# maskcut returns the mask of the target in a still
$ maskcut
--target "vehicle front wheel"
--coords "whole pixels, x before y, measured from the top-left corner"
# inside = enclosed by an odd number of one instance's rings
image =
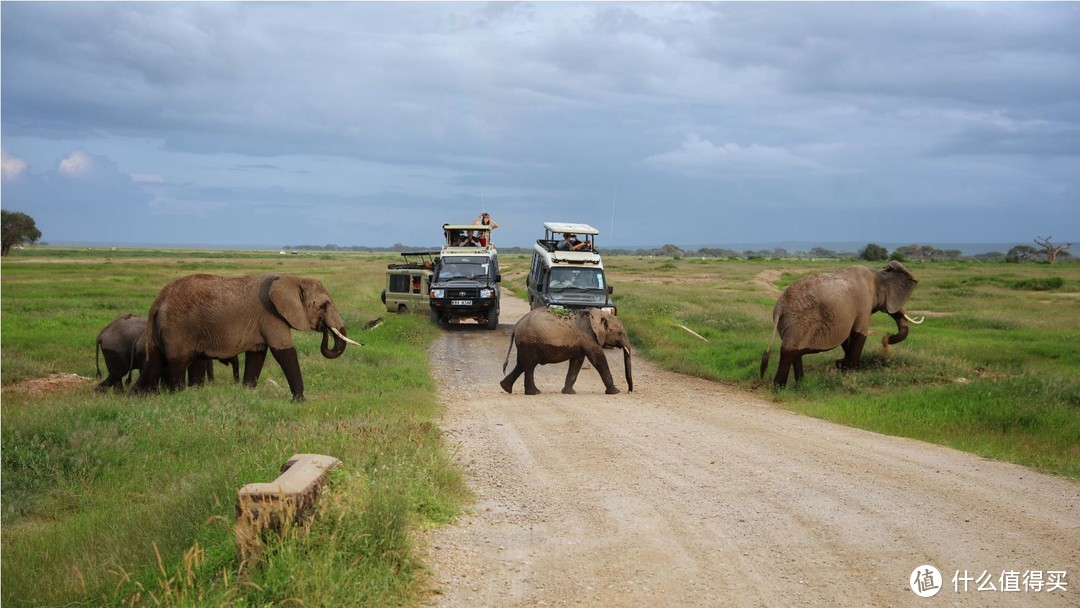
[[[488,311],[486,315],[486,328],[490,330],[494,330],[498,327],[499,315],[499,308],[495,308]]]

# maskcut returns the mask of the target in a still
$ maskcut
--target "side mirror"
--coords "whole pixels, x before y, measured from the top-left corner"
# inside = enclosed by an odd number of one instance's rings
[[[495,277],[495,282],[497,282],[497,283],[502,281],[501,276],[501,274],[496,274]]]
[[[607,288],[607,294],[609,295],[613,294],[613,286],[609,285]]]

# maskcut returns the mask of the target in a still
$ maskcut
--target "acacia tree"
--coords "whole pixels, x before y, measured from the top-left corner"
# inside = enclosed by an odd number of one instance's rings
[[[888,252],[886,248],[874,243],[869,243],[859,252],[859,258],[868,261],[882,261],[888,259]]]
[[[0,232],[2,232],[2,239],[0,255],[7,256],[13,247],[26,244],[32,244],[41,238],[41,232],[37,228],[34,219],[22,212],[12,212],[5,210],[0,210]]]
[[[925,262],[932,262],[936,258],[944,256],[945,252],[937,248],[930,245],[917,245],[913,244],[898,248],[893,254],[898,255],[905,259],[916,259]]]
[[[1049,236],[1044,239],[1041,237],[1036,237],[1034,240],[1035,243],[1043,247],[1042,252],[1046,254],[1049,263],[1052,264],[1056,263],[1059,254],[1066,251],[1071,247],[1071,243],[1066,243],[1062,245],[1055,245],[1051,242],[1052,236]]]
[[[1022,263],[1037,256],[1038,252],[1035,248],[1029,245],[1018,245],[1011,248],[1006,255],[1006,262],[1017,263]]]

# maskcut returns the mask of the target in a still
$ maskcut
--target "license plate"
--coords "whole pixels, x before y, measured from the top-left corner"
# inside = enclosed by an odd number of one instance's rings
[[[474,302],[471,300],[451,300],[451,306],[471,306]]]

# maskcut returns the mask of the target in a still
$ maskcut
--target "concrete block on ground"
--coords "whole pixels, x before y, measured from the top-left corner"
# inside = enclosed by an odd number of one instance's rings
[[[295,454],[281,468],[281,475],[270,483],[248,483],[239,490],[237,504],[236,542],[239,561],[257,561],[266,533],[280,532],[286,524],[299,523],[311,513],[332,468],[341,463],[337,458],[318,454]]]

